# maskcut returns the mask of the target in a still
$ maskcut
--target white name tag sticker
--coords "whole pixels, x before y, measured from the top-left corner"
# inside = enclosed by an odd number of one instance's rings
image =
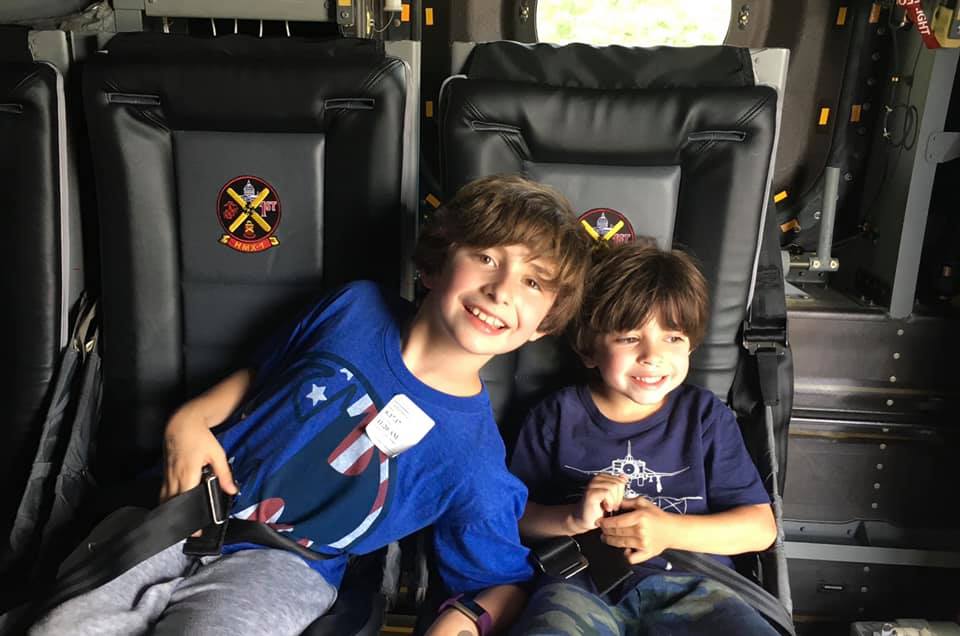
[[[394,457],[417,444],[431,430],[435,423],[426,413],[404,394],[398,394],[393,397],[365,428],[365,433],[374,445],[389,456]]]

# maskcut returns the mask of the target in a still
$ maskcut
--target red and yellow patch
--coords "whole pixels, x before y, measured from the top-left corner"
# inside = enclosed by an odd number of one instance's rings
[[[240,252],[248,253],[259,252],[278,245],[280,241],[275,235],[281,219],[281,206],[278,194],[274,188],[264,180],[256,176],[244,175],[233,178],[222,187],[217,197],[217,218],[226,233],[221,236],[220,243]]]
[[[579,218],[582,227],[596,240],[609,241],[616,244],[632,241],[637,237],[627,217],[615,209],[607,208],[594,208],[582,214]]]

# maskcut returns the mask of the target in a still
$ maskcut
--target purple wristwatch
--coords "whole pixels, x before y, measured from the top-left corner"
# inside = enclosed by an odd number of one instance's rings
[[[469,617],[477,626],[479,631],[480,636],[486,636],[492,632],[493,622],[491,615],[484,608],[471,598],[467,597],[462,593],[445,601],[441,605],[438,610],[438,615],[448,608],[453,608]]]

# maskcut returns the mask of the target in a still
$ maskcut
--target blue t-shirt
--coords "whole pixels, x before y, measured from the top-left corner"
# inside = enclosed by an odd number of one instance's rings
[[[685,383],[670,393],[666,404],[650,416],[634,423],[618,423],[604,416],[596,406],[586,386],[568,387],[548,397],[530,412],[523,426],[511,463],[511,470],[529,487],[529,500],[542,505],[560,505],[580,501],[589,481],[598,473],[621,474],[629,477],[626,497],[643,496],[666,511],[683,514],[715,513],[745,505],[770,503],[770,499],[746,450],[734,414],[710,392]],[[624,585],[632,585],[644,576],[666,570],[667,564],[663,558],[656,557],[634,567],[635,576]],[[730,558],[718,556],[727,566],[733,566]]]
[[[219,435],[241,491],[231,516],[264,521],[315,551],[343,555],[310,564],[333,585],[340,585],[348,554],[365,554],[434,523],[439,573],[452,592],[479,590],[493,585],[524,581],[532,575],[527,551],[520,542],[516,523],[526,503],[524,485],[506,470],[504,445],[495,424],[486,391],[471,397],[454,397],[424,385],[404,366],[399,327],[411,312],[401,303],[389,304],[373,282],[350,283],[320,303],[255,365],[255,376],[245,405]],[[433,419],[436,424],[417,445],[391,459],[371,444],[362,428],[396,394],[405,394]]]

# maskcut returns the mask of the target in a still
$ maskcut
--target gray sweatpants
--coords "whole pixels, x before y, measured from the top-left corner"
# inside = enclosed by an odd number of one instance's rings
[[[260,634],[297,635],[331,607],[338,591],[301,558],[285,551],[273,549],[246,550],[221,557],[204,557],[198,569],[195,558],[183,555],[182,542],[155,555],[104,585],[57,606],[31,629],[30,636],[75,635],[152,634],[156,636],[179,635]]]

